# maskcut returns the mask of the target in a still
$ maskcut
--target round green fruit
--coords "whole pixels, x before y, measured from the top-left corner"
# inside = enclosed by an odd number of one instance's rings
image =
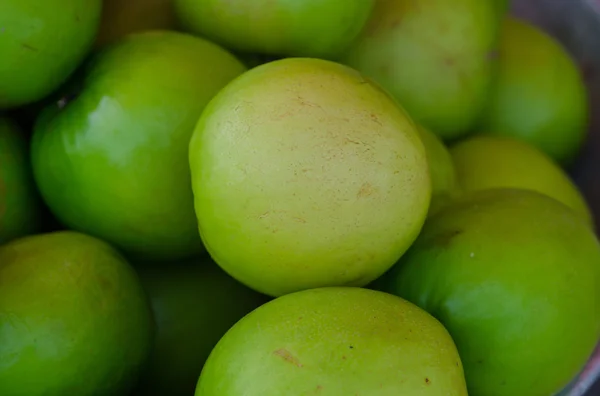
[[[189,165],[187,160],[188,144],[198,118],[207,102],[229,81],[245,71],[245,67],[230,53],[212,43],[186,34],[164,31],[152,31],[130,35],[107,48],[93,59],[82,77],[80,90],[72,100],[60,101],[46,109],[37,121],[32,144],[32,159],[35,178],[44,199],[55,215],[70,228],[99,237],[115,245],[133,257],[155,260],[172,260],[193,256],[203,250],[194,214]]]
[[[466,387],[461,362],[454,343],[443,326],[426,312],[400,298],[381,292],[359,288],[341,288],[336,287],[301,291],[278,298],[260,307],[242,319],[227,332],[211,353],[201,374],[195,396],[266,396],[299,395],[344,396],[353,395],[386,396],[408,395],[415,396],[467,396]]]
[[[369,83],[357,72],[340,64],[319,59],[292,58],[271,62],[254,68],[232,82],[213,99],[202,115],[190,143],[190,161],[196,212],[201,236],[207,249],[218,264],[239,281],[265,294],[276,296],[299,290],[323,286],[363,286],[384,273],[407,249],[419,233],[428,209],[431,189],[426,154],[414,125],[406,113],[380,89]]]
[[[0,52],[1,56],[0,67],[0,108],[11,108],[31,103],[42,99],[62,84],[77,67],[92,47],[99,24],[101,14],[102,0],[2,0],[0,7]]]
[[[41,226],[41,211],[39,197],[31,173],[29,158],[29,149],[25,135],[14,123],[6,118],[0,118],[0,244],[5,243],[13,239],[37,232]]]
[[[544,153],[535,147],[514,138],[498,136],[473,136],[451,147],[450,150],[462,190],[466,192],[496,188],[517,188],[533,190],[551,197],[570,207],[591,224],[593,221],[592,214],[582,194],[561,167]]]
[[[266,296],[257,293],[239,283],[224,272],[212,260],[204,259],[155,266],[139,265],[138,270],[143,286],[151,300],[157,327],[155,343],[149,366],[143,375],[135,394],[147,396],[186,396],[193,395],[198,378],[203,366],[211,351],[223,335],[241,318],[268,300]]]
[[[491,92],[488,109],[484,113],[483,121],[480,129],[485,133],[519,138],[539,148],[561,164],[570,163],[577,155],[585,139],[588,125],[588,105],[587,94],[581,74],[576,64],[563,47],[555,40],[538,28],[526,22],[507,16],[503,24],[499,50],[499,63],[497,80]]]
[[[360,36],[340,59],[345,63],[355,68],[380,84],[391,93],[416,121],[445,140],[457,138],[471,131],[485,106],[495,67],[494,51],[497,40],[499,23],[495,4],[488,0],[383,0],[377,2],[371,18]]]
[[[129,394],[151,350],[153,329],[152,313],[144,292],[134,271],[120,255],[106,243],[89,236],[73,232],[58,232],[27,237],[10,242],[0,248],[0,394],[4,396],[125,396]]]
[[[174,0],[178,17],[183,27],[187,30],[237,51],[274,55],[325,58],[333,58],[347,48],[358,35],[368,19],[375,0],[252,0]]]
[[[469,394],[480,396],[546,396],[556,394],[582,369],[600,337],[600,246],[588,223],[562,203],[539,193],[527,190],[497,189],[471,193],[443,209],[428,221],[417,241],[393,269],[386,274],[382,289],[407,299],[429,312],[444,324],[456,343],[464,365]]]

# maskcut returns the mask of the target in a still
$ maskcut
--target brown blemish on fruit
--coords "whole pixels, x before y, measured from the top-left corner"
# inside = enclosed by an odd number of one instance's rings
[[[428,385],[431,383],[430,379],[426,377],[425,379],[425,383]]]
[[[377,192],[376,188],[372,186],[369,182],[364,182],[366,183],[363,183],[359,190],[357,194],[357,198],[363,198],[368,197],[373,195]]]
[[[324,388],[320,385],[319,385],[316,387],[315,394],[320,394],[323,389]]]
[[[383,125],[382,124],[377,115],[375,114],[370,114],[370,116],[371,120],[379,125]]]
[[[287,362],[288,362],[296,366],[301,368],[303,366],[297,358],[291,354],[288,350],[284,348],[281,348],[273,352],[273,354],[280,357]]]

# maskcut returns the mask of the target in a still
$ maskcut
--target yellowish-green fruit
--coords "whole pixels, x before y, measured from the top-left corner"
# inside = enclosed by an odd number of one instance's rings
[[[202,239],[214,260],[236,279],[265,294],[276,296],[299,290],[324,286],[363,286],[384,273],[407,249],[419,233],[428,209],[431,187],[425,150],[413,122],[403,110],[381,90],[368,82],[355,70],[330,61],[304,58],[290,58],[258,66],[239,77],[219,92],[204,111],[190,142],[190,162],[196,214]]]
[[[160,265],[140,265],[138,269],[142,284],[150,298],[157,327],[157,332],[153,352],[148,366],[134,395],[147,396],[188,396],[193,395],[198,378],[203,366],[211,351],[223,335],[241,318],[268,300],[266,296],[257,293],[239,283],[224,272],[210,259],[196,259],[190,261]]]
[[[568,163],[574,159],[585,139],[589,113],[586,89],[579,69],[565,49],[554,39],[538,28],[526,22],[508,16],[503,23],[499,52],[499,63],[497,80],[491,92],[489,107],[485,112],[481,130],[491,134],[515,137],[526,141],[542,150],[560,163]]]
[[[103,4],[102,17],[98,34],[96,40],[96,46],[102,46],[113,42],[129,34],[148,30],[165,29],[174,29],[177,25],[174,9],[173,0],[104,0]]]
[[[429,312],[444,324],[456,343],[465,369],[469,395],[480,396],[546,396],[556,394],[582,369],[600,337],[600,246],[588,223],[565,205],[547,196],[529,190],[495,189],[469,193],[431,217],[417,240],[396,266],[379,283],[380,288],[405,298]]]
[[[177,14],[182,26],[188,31],[205,37],[235,51],[286,56],[295,56],[325,58],[333,58],[347,48],[358,35],[368,20],[375,0],[209,0],[174,0]]]
[[[211,354],[201,374],[195,396],[271,396],[294,395],[345,396],[354,395],[383,396],[467,396],[461,361],[453,341],[440,323],[424,311],[402,299],[382,292],[358,288],[322,288],[298,292],[278,298],[260,307],[239,321],[220,341]]]
[[[544,153],[535,147],[515,138],[496,136],[474,136],[451,147],[450,150],[462,190],[466,192],[496,188],[517,188],[533,190],[551,197],[570,207],[579,214],[587,221],[592,222],[592,216],[585,199],[563,169]]]
[[[70,228],[96,236],[113,244],[132,256],[153,260],[173,260],[191,257],[203,251],[194,213],[189,164],[187,157],[189,141],[203,108],[220,89],[246,69],[232,54],[211,42],[186,34],[167,31],[150,31],[130,35],[99,52],[84,71],[76,94],[48,107],[37,120],[32,143],[32,159],[35,179],[44,199],[58,219]]]
[[[138,278],[133,270],[117,251],[104,242],[83,234],[67,231],[26,237],[0,247],[0,396],[127,396],[136,382],[138,375],[150,352],[154,325],[150,306]]]
[[[13,122],[6,118],[0,118],[0,245],[13,239],[37,232],[41,226],[41,217],[40,202],[31,171],[29,159],[29,149],[26,136]]]
[[[97,32],[101,16],[102,0],[1,0],[0,5],[0,109],[18,107],[41,100],[60,86],[79,65],[92,46]]]
[[[427,129],[419,125],[416,130],[418,130],[426,152],[429,168],[432,187],[432,201],[430,207],[430,212],[435,211],[446,203],[458,194],[458,185],[453,161],[448,149],[438,136]]]
[[[494,53],[499,27],[496,5],[490,0],[378,0],[371,18],[359,39],[355,41],[348,52],[341,58],[343,62],[353,67],[379,83],[396,98],[415,120],[445,140],[459,137],[471,131],[485,106],[496,63]]]

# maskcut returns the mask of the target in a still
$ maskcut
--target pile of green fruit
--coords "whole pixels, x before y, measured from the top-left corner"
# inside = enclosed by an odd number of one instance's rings
[[[0,396],[355,396],[553,396],[581,371],[600,337],[600,249],[588,204],[566,173],[585,141],[588,124],[587,93],[577,66],[560,44],[535,26],[509,15],[505,0],[1,0],[0,11]]]

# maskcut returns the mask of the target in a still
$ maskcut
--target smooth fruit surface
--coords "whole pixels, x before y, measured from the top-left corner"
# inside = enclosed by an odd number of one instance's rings
[[[325,58],[333,58],[344,50],[357,36],[367,21],[375,0],[249,0],[174,0],[178,17],[183,27],[189,31],[207,38],[224,46],[238,51],[280,55]]]
[[[386,284],[382,289],[403,297],[428,311],[445,325],[456,343],[463,363],[470,396],[544,396],[556,394],[582,369],[600,337],[600,246],[588,224],[566,206],[547,196],[528,190],[499,189],[480,191],[467,195],[430,218],[415,244],[386,276]]]
[[[101,238],[114,244],[129,254],[154,260],[183,258],[194,255],[203,250],[194,214],[189,165],[187,158],[188,144],[198,118],[206,104],[221,87],[245,70],[244,66],[227,51],[205,40],[181,33],[162,31],[153,31],[131,35],[100,52],[91,62],[83,78],[80,91],[72,101],[50,106],[38,120],[33,137],[32,158],[35,178],[43,197],[56,216],[69,227]]]
[[[593,219],[590,211],[584,198],[564,170],[547,155],[535,147],[515,138],[496,136],[473,136],[451,147],[450,150],[462,190],[467,192],[495,188],[519,188],[533,190],[549,196],[569,206],[586,220],[592,223]]]
[[[414,241],[423,223],[429,204],[431,187],[425,151],[413,123],[404,111],[380,89],[364,80],[358,72],[339,64],[319,59],[293,58],[272,62],[252,69],[229,84],[209,104],[200,119],[190,143],[190,161],[196,212],[201,235],[207,249],[218,264],[235,278],[258,291],[274,296],[309,288],[333,285],[362,286],[376,278],[388,269]]]
[[[568,163],[573,160],[585,140],[588,123],[588,103],[586,89],[578,67],[568,53],[557,41],[535,26],[512,17],[506,17],[503,24],[499,48],[499,63],[497,80],[491,92],[489,107],[484,113],[483,123],[479,129],[484,133],[519,138],[539,148],[560,163]]]
[[[0,64],[0,108],[10,108],[34,102],[43,98],[63,83],[83,59],[93,44],[100,20],[102,0],[3,0],[0,4],[0,53],[2,57]]]
[[[149,366],[143,377],[135,395],[178,396],[192,396],[202,368],[212,349],[223,335],[242,317],[267,301],[267,297],[255,292],[236,281],[224,272],[210,259],[196,259],[190,261],[149,266],[140,264],[137,269],[143,286],[150,298],[157,327],[156,339]]]
[[[110,245],[91,237],[73,232],[57,232],[28,237],[10,242],[0,248],[0,394],[4,396],[62,396],[69,395],[92,396],[127,396],[150,352],[153,325],[150,307],[137,277],[126,261]]]
[[[114,42],[128,34],[147,30],[166,29],[172,29],[176,28],[177,24],[175,17],[173,0],[104,0],[103,4],[102,17],[96,41],[96,46],[102,46]]]
[[[379,83],[391,93],[416,121],[445,140],[457,138],[471,131],[486,103],[496,61],[493,55],[498,33],[498,19],[495,5],[492,1],[470,0],[379,0],[365,29],[341,60]]]
[[[201,374],[195,396],[266,396],[299,395],[345,396],[350,395],[391,396],[403,395],[418,396],[467,396],[461,362],[452,339],[440,323],[424,311],[402,299],[385,293],[359,288],[337,288],[333,287],[302,291],[278,298],[260,307],[239,321],[220,341],[211,354]]]
[[[432,208],[436,210],[458,194],[458,186],[456,173],[453,160],[448,149],[438,136],[418,124],[417,129],[419,133],[426,152],[428,161],[432,188],[432,202],[430,206],[430,213]]]
[[[6,118],[0,118],[0,243],[4,243],[16,238],[35,233],[40,229],[41,219],[40,202],[32,176],[29,160],[29,150],[24,133],[11,121]]]

